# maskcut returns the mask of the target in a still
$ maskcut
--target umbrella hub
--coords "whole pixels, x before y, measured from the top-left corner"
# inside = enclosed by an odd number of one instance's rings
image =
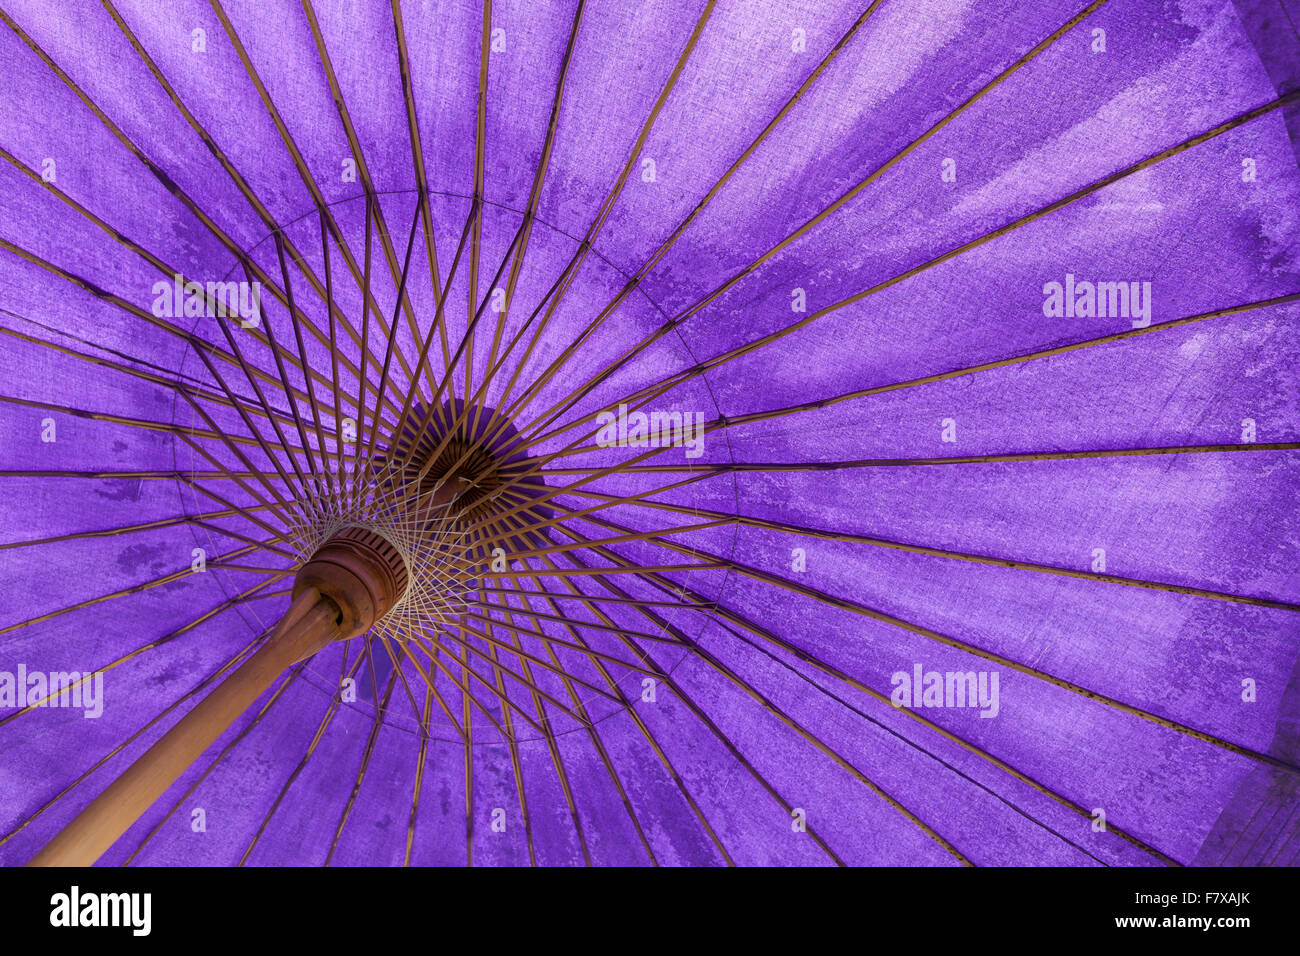
[[[408,463],[404,469],[409,493],[428,499],[435,507],[446,505],[450,516],[462,522],[473,522],[488,512],[493,496],[504,484],[498,461],[490,449],[462,437],[443,442],[442,452],[435,457],[429,454]]]
[[[439,634],[455,628],[457,616],[474,603],[485,572],[500,572],[504,562],[525,557],[550,543],[547,528],[553,512],[542,500],[547,486],[530,468],[530,450],[519,442],[515,427],[492,408],[453,402],[433,411],[417,403],[394,434],[384,439],[353,485],[343,484],[344,494],[321,495],[304,501],[291,537],[301,563],[292,593],[296,596],[313,587],[337,607],[340,636],[346,639],[372,630],[376,637],[402,642],[417,638],[436,641]]]
[[[393,542],[376,530],[359,525],[351,525],[334,534],[318,549],[296,575],[293,592],[295,598],[308,589],[315,587],[324,600],[331,601],[337,610],[340,639],[347,639],[363,633],[386,615],[406,594],[410,577],[406,560]]]

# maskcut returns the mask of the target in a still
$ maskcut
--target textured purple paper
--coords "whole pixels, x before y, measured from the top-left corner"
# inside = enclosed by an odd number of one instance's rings
[[[209,462],[278,476],[198,352],[228,348],[217,318],[147,319],[160,277],[242,281],[241,255],[282,286],[273,230],[305,260],[290,268],[296,307],[327,335],[320,209],[360,264],[369,188],[399,269],[424,181],[435,256],[418,225],[406,286],[415,327],[399,312],[389,393],[400,408],[440,301],[452,351],[484,309],[450,387],[464,401],[517,332],[523,337],[481,397],[523,431],[561,411],[526,444],[551,491],[596,476],[550,501],[558,526],[534,541],[566,568],[706,564],[697,570],[557,577],[523,578],[509,586],[557,597],[499,595],[482,608],[501,642],[517,624],[526,659],[463,630],[441,638],[479,670],[471,701],[447,674],[435,675],[436,701],[410,659],[395,671],[379,641],[333,645],[275,685],[100,860],[109,865],[648,865],[1131,865],[1300,863],[1300,477],[1297,379],[1300,15],[1291,0],[999,0],[527,2],[401,2],[400,35],[387,2],[10,2],[0,25],[4,94],[0,117],[0,584],[0,672],[103,672],[103,715],[5,702],[0,673],[0,863],[23,864],[209,688],[208,679],[267,632],[287,606],[287,579],[216,564],[292,570],[251,515],[256,498]],[[650,409],[703,412],[704,453],[590,447],[594,423],[556,432],[664,382]],[[997,714],[961,706],[891,706],[894,676],[997,673]],[[1048,283],[1149,282],[1148,316],[1047,314]],[[362,292],[334,244],[331,291],[341,314],[361,329]],[[271,350],[232,324],[280,411],[290,409]],[[395,275],[373,226],[373,291],[386,324],[397,306]],[[345,366],[388,346],[376,319],[365,340],[334,335]],[[293,357],[299,354],[286,308],[266,292],[264,317]],[[490,297],[511,278],[518,229],[529,224],[504,321]],[[663,530],[660,540],[571,548],[565,529],[585,540]],[[330,349],[308,334],[306,364],[330,376]],[[338,407],[356,417],[357,378],[345,370]],[[238,366],[214,359],[229,385],[253,399]],[[340,677],[359,662],[355,700],[340,700]],[[577,255],[582,261],[557,299],[552,287]],[[571,649],[576,634],[613,664]],[[214,566],[190,573],[194,547]]]

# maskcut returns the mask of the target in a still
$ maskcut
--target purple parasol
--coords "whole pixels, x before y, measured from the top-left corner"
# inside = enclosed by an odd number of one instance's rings
[[[1293,864],[1300,859],[1300,617],[1297,370],[1300,45],[1289,0],[876,0],[872,2],[185,2],[6,3],[0,13],[5,106],[0,112],[0,421],[7,437],[0,479],[0,861],[64,864]]]

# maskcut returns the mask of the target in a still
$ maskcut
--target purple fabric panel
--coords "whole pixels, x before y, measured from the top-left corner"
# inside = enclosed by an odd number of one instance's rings
[[[1129,174],[1115,175],[1295,88],[1299,58],[1274,1],[1111,0],[1030,58],[1087,0],[829,4],[810,0],[523,3],[407,0],[399,5],[415,144],[391,5],[292,1],[208,3],[57,5],[15,0],[0,31],[6,86],[0,120],[0,559],[0,671],[103,672],[102,716],[67,707],[0,706],[0,864],[22,865],[202,696],[213,678],[276,626],[312,534],[353,520],[341,496],[320,493],[314,465],[361,458],[373,430],[389,455],[397,418],[480,397],[513,426],[507,446],[524,461],[547,460],[541,483],[507,501],[533,532],[476,525],[464,619],[420,624],[437,657],[372,637],[333,644],[278,679],[99,861],[104,865],[1039,865],[1282,864],[1300,861],[1294,806],[1300,763],[1296,452],[1297,432],[1297,351],[1296,294],[1297,108],[1278,109]],[[708,425],[702,449],[600,446],[597,415],[661,387],[644,412],[697,412]],[[243,281],[242,255],[265,285],[255,333],[219,316],[157,314],[155,283]],[[898,677],[916,669],[999,678],[996,715],[974,706],[890,705]],[[1050,315],[1049,288],[1068,281],[1137,283],[1145,314]],[[490,546],[535,553],[490,568]],[[1176,454],[1090,453],[1208,446]],[[545,176],[537,177],[559,93]]]

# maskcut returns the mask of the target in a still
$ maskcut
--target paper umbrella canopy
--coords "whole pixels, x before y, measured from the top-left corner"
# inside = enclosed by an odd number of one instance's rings
[[[1295,864],[1300,858],[1300,542],[1296,320],[1300,318],[1299,17],[1277,0],[643,0],[366,0],[2,1],[0,134],[0,860],[8,864],[1081,865]]]

